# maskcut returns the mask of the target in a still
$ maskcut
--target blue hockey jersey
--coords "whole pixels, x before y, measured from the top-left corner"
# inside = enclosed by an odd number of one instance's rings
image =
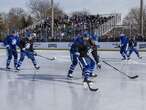
[[[10,48],[11,49],[16,49],[17,46],[19,46],[19,37],[17,36],[12,35],[8,35],[4,40],[4,45]]]
[[[78,52],[78,46],[83,44],[84,43],[82,37],[81,36],[77,36],[71,41],[73,42],[70,49],[71,53],[73,53]]]
[[[121,36],[120,34],[120,42],[121,46],[127,46],[128,42],[128,37],[126,35],[122,34]]]

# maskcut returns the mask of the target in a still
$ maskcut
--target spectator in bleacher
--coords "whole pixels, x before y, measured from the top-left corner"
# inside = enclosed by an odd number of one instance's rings
[[[77,34],[75,33],[80,31],[83,32],[86,30],[88,30],[90,32],[94,32],[95,29],[99,27],[98,26],[111,19],[113,17],[103,17],[99,15],[74,15],[70,17],[66,15],[64,16],[59,16],[54,18],[54,38],[51,38],[51,17],[48,17],[43,20],[42,21],[40,24],[36,25],[33,31],[35,31],[38,35],[38,40],[42,40],[42,35],[45,40],[58,41],[59,39],[59,41],[63,40],[66,41],[70,41],[71,38]],[[27,30],[26,35],[29,36],[31,34],[30,31]]]

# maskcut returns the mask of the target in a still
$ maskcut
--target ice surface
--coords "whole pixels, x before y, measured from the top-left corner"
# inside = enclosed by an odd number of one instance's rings
[[[143,59],[141,60],[137,59],[135,55],[133,55],[131,60],[127,61],[121,61],[119,52],[105,52],[103,51],[99,53],[103,59],[114,66],[122,71],[127,73],[130,75],[135,75],[135,74],[139,75],[139,78],[134,80],[129,79],[110,67],[102,63],[102,69],[94,71],[99,75],[95,80],[96,85],[100,90],[97,92],[92,92],[82,86],[82,80],[81,71],[79,67],[75,70],[74,75],[74,80],[70,81],[66,80],[66,75],[70,64],[69,51],[55,51],[39,50],[38,53],[46,57],[51,57],[55,56],[57,59],[53,61],[49,61],[39,57],[36,57],[41,69],[36,71],[33,67],[31,61],[27,59],[24,61],[20,72],[15,72],[0,70],[0,110],[146,110],[146,53],[141,53]],[[4,68],[6,60],[6,54],[5,50],[0,50],[0,68]],[[13,62],[11,66],[13,68]]]

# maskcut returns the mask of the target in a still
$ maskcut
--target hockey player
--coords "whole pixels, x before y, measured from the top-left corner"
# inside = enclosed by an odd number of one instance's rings
[[[89,76],[90,78],[93,74],[93,72],[95,67],[95,63],[94,60],[87,54],[90,54],[90,52],[93,52],[92,47],[92,41],[90,40],[90,36],[88,34],[84,34],[82,38],[81,37],[82,42],[77,46],[79,54],[79,60],[81,63],[83,67],[82,69],[84,69],[82,71],[84,75],[84,82],[86,82],[90,83],[91,81],[89,80]]]
[[[126,60],[127,56],[127,50],[128,42],[128,38],[125,34],[121,34],[120,37],[120,53],[122,56],[123,57],[122,60]]]
[[[33,45],[33,39],[34,35],[32,33],[29,37],[21,38],[19,47],[20,47],[21,52],[20,53],[20,58],[17,65],[16,69],[19,70],[20,70],[20,66],[21,66],[23,61],[26,55],[29,59],[31,59],[32,62],[35,68],[37,69],[41,68],[37,65],[35,57],[36,53],[34,52]]]
[[[132,37],[129,39],[128,48],[128,58],[129,60],[131,55],[134,51],[135,53],[140,60],[142,57],[140,57],[139,52],[136,47],[137,47],[137,42],[135,38],[136,37]]]
[[[68,77],[69,78],[73,78],[73,75],[72,74],[75,69],[75,67],[76,67],[78,63],[78,59],[79,55],[78,48],[77,48],[80,43],[82,43],[81,36],[79,35],[77,36],[73,39],[73,42],[70,49],[70,55],[71,61],[72,63],[68,72],[67,78]]]
[[[68,78],[72,78],[74,76],[72,74],[75,68],[78,63],[78,58],[80,54],[79,55],[78,49],[78,45],[82,44],[83,40],[81,36],[82,35],[78,36],[77,36],[72,45],[70,50],[70,54],[72,63],[68,72]],[[88,41],[91,42],[89,44],[92,52],[91,52],[94,59],[96,63],[98,68],[101,68],[101,66],[99,62],[99,57],[97,53],[97,37],[94,35],[90,35],[90,34],[86,32],[83,34],[89,37]],[[97,74],[92,74],[94,73],[90,74],[91,77],[97,77]]]
[[[99,56],[97,52],[97,46],[98,42],[97,35],[93,34],[89,34],[90,38],[91,39],[89,39],[91,43],[90,42],[92,49],[92,55],[96,63],[97,67],[98,68],[99,68],[100,70],[101,66],[99,59]]]
[[[4,41],[4,44],[7,50],[8,58],[7,57],[6,69],[10,69],[10,63],[13,56],[14,58],[14,66],[16,69],[18,54],[17,53],[17,49],[16,49],[19,44],[19,37],[14,30],[13,32],[12,30],[12,34],[7,36]]]
[[[93,60],[89,57],[88,52],[91,53],[89,52],[93,52],[92,49],[92,43],[90,38],[91,37],[87,35],[89,34],[84,34],[83,36],[79,37],[76,39],[71,47],[71,52],[74,53],[74,57],[75,56],[72,61],[72,64],[69,71],[68,76],[70,78],[72,78],[72,75],[74,68],[72,70],[73,65],[74,67],[78,64],[78,60],[80,61],[83,67],[82,69],[83,69],[82,73],[85,78],[84,81],[88,80],[88,77],[95,77],[98,75],[94,74],[93,73],[93,69],[94,71],[95,64],[94,60]]]

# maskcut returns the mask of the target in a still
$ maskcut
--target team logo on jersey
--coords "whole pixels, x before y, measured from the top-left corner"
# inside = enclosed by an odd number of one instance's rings
[[[16,45],[16,41],[17,43],[16,39],[13,39],[12,41],[12,45]]]
[[[26,49],[29,49],[30,47],[30,43],[27,43],[25,46]]]

